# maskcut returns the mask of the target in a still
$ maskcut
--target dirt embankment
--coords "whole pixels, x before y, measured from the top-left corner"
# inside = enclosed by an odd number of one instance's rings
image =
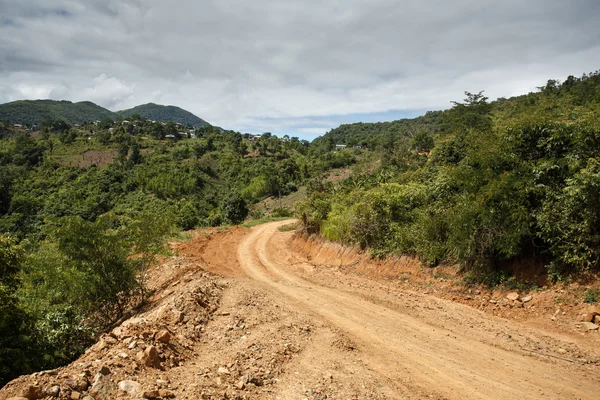
[[[155,293],[146,309],[104,337],[83,356],[67,367],[19,378],[0,390],[0,400],[23,394],[28,399],[216,399],[540,399],[597,399],[600,382],[600,333],[578,321],[581,313],[594,310],[571,297],[574,287],[557,287],[540,291],[521,291],[513,301],[509,293],[465,286],[451,267],[428,269],[408,257],[375,262],[361,252],[334,244],[304,240],[277,229],[291,221],[281,221],[249,229],[239,227],[221,232],[210,230],[199,231],[191,241],[173,244],[176,255],[152,271],[150,281]]]

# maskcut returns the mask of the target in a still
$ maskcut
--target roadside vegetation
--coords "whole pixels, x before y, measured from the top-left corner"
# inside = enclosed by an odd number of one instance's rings
[[[17,375],[60,366],[76,358],[90,343],[144,303],[149,294],[145,284],[148,270],[167,250],[164,244],[184,230],[242,224],[250,225],[293,217],[290,202],[294,201],[300,231],[363,248],[377,258],[396,253],[417,256],[427,265],[459,263],[468,281],[489,283],[514,282],[504,266],[526,259],[544,263],[549,278],[557,280],[598,270],[600,239],[600,78],[599,72],[559,82],[551,80],[536,93],[489,102],[483,93],[469,93],[449,110],[430,112],[420,118],[383,123],[343,125],[310,143],[285,136],[242,134],[207,125],[197,126],[149,120],[137,114],[75,124],[52,118],[23,126],[0,120],[0,386]],[[587,303],[598,303],[598,291],[586,292]],[[18,103],[28,115],[38,114]],[[295,229],[296,225],[285,225],[280,231]]]
[[[243,223],[251,213],[259,217],[283,217],[292,215],[289,209],[273,210],[270,216],[254,209],[254,204],[270,196],[281,197],[296,191],[299,186],[329,169],[329,162],[312,163],[308,157],[309,145],[295,138],[278,138],[269,134],[255,138],[209,126],[195,128],[169,123],[152,122],[135,115],[128,121],[103,121],[72,126],[61,120],[40,121],[38,131],[0,121],[0,385],[20,374],[63,365],[81,354],[97,337],[142,304],[147,297],[146,272],[159,256],[166,253],[165,242],[180,232],[197,228]]]
[[[375,155],[360,161],[352,175],[336,185],[313,185],[309,196],[295,207],[305,232],[366,249],[374,256],[393,254],[409,254],[420,258],[426,265],[435,266],[441,263],[459,263],[468,280],[494,285],[506,279],[503,267],[511,262],[534,259],[544,264],[550,279],[561,280],[574,273],[583,274],[598,270],[600,241],[600,72],[576,78],[571,76],[562,82],[551,80],[536,93],[489,102],[483,93],[466,93],[466,98],[447,111],[427,113],[424,117],[387,123],[345,125],[316,140],[311,150],[336,143],[370,148]]]

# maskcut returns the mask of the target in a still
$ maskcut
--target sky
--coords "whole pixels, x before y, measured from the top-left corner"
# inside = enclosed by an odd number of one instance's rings
[[[452,101],[464,99],[464,91],[485,93],[491,99],[529,93],[549,79],[560,79],[600,69],[600,0],[293,0],[217,0],[0,0],[0,103],[23,99],[89,100],[114,111],[150,102],[183,107],[213,124],[241,132],[287,134],[310,140],[343,123],[385,121],[422,115],[425,111],[449,108]]]

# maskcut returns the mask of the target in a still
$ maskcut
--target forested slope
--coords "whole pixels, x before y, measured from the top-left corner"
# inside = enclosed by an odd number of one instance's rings
[[[572,272],[584,273],[598,269],[600,248],[600,73],[593,73],[577,78],[570,76],[563,83],[551,80],[536,93],[489,102],[483,94],[470,94],[447,111],[432,113],[420,118],[379,124],[352,124],[335,129],[313,144],[322,148],[330,148],[335,143],[367,143],[375,152],[356,173],[336,187],[315,188],[307,200],[298,205],[298,213],[306,231],[349,244],[357,244],[376,255],[407,254],[417,256],[430,266],[445,262],[459,263],[469,278],[495,283],[507,278],[502,267],[515,260],[534,259],[544,264],[551,279],[562,279]]]
[[[37,124],[45,120],[61,120],[71,124],[80,124],[87,121],[94,121],[106,119],[116,119],[117,115],[110,111],[91,102],[85,102],[73,103],[69,101],[41,100],[21,100],[3,104],[0,104],[0,120],[5,120],[13,124],[26,124],[28,125]]]
[[[190,125],[195,128],[196,128],[210,124],[186,110],[175,106],[165,106],[152,103],[141,105],[128,110],[118,111],[117,114],[123,117],[128,118],[134,115],[138,115],[143,118],[155,121],[161,121],[166,122],[171,121],[185,125]]]

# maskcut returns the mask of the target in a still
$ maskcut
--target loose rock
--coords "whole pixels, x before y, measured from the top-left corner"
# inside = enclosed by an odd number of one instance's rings
[[[584,325],[588,330],[598,330],[600,327],[600,326],[590,322],[585,322]]]
[[[523,297],[519,300],[523,303],[526,303],[531,301],[533,298],[534,297],[530,295],[528,296]]]
[[[52,397],[59,397],[60,393],[60,386],[56,385],[54,385],[46,390],[46,395]]]
[[[155,339],[163,343],[169,343],[171,339],[171,333],[167,330],[162,330],[158,332],[157,332],[155,336]]]
[[[126,381],[122,381],[118,382],[118,388],[121,390],[130,394],[134,394],[140,392],[141,390],[141,386],[138,382],[130,380],[124,380]]]
[[[116,385],[112,382],[108,376],[98,373],[95,377],[94,382],[90,390],[91,393],[94,394],[97,399],[106,400],[110,400],[111,398],[110,393],[117,389]]]
[[[519,295],[517,292],[512,292],[506,295],[506,297],[507,299],[512,300],[514,301],[519,299],[520,296]]]
[[[217,373],[219,375],[230,375],[230,372],[228,368],[224,367],[219,367]]]
[[[160,356],[158,351],[155,346],[149,346],[142,352],[138,353],[137,357],[140,362],[145,366],[160,369]]]

